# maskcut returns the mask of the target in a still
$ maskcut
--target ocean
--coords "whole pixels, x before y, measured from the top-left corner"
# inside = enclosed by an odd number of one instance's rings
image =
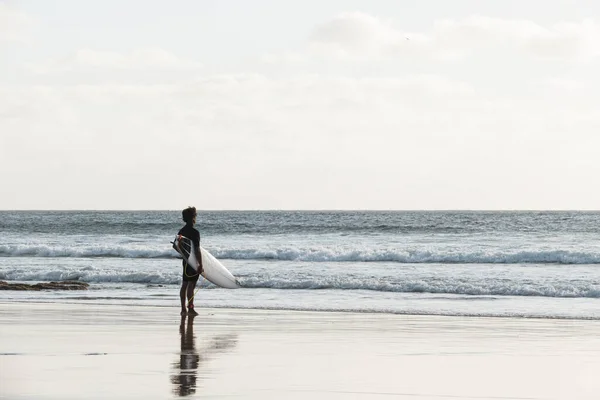
[[[600,212],[360,211],[199,211],[197,227],[201,233],[202,246],[219,259],[240,281],[242,288],[235,290],[220,289],[201,279],[195,303],[201,307],[252,309],[271,309],[379,313],[538,318],[600,319]],[[63,280],[77,280],[91,284],[87,291],[50,291],[34,292],[0,291],[0,302],[45,302],[173,307],[174,314],[179,312],[178,288],[181,280],[181,262],[169,243],[183,225],[180,211],[0,211],[0,280],[29,283]]]

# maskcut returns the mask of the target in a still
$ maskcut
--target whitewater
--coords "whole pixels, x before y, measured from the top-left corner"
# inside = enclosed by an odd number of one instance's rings
[[[403,212],[281,211],[263,212],[241,211],[200,211],[198,225],[203,246],[223,262],[243,285],[239,290],[219,289],[204,280],[197,296],[202,305],[209,307],[339,311],[503,317],[600,319],[600,212]],[[177,307],[181,268],[177,255],[169,243],[182,225],[179,211],[0,211],[0,281],[32,283],[44,281],[75,280],[91,283],[87,292],[0,292],[0,302],[78,302]]]

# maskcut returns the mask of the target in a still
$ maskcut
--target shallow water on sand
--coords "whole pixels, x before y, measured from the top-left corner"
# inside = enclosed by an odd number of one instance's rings
[[[600,368],[600,326],[598,321],[544,320],[501,318],[476,318],[218,309],[202,309],[196,318],[179,318],[176,309],[161,307],[141,307],[64,304],[12,303],[0,307],[0,397],[12,399],[191,398],[232,398],[263,399],[267,398],[366,399],[377,398],[595,400],[600,389],[597,373]]]

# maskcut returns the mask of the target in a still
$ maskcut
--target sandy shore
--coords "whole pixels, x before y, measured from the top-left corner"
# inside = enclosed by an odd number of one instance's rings
[[[176,308],[53,304],[25,304],[3,303],[0,307],[0,399],[117,399],[126,398],[163,399],[184,396],[191,398],[296,399],[376,399],[380,398],[433,399],[598,399],[600,391],[600,321],[586,321],[470,318],[212,309],[200,309],[200,316],[181,320]]]

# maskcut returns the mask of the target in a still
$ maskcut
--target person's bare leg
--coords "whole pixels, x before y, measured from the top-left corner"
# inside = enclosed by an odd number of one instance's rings
[[[193,315],[197,315],[197,313],[194,309],[194,290],[197,282],[195,281],[193,282],[188,282],[187,290],[188,308],[188,314]]]
[[[180,315],[186,315],[186,295],[188,284],[188,282],[184,281],[183,280],[182,285],[180,291],[181,311]]]

